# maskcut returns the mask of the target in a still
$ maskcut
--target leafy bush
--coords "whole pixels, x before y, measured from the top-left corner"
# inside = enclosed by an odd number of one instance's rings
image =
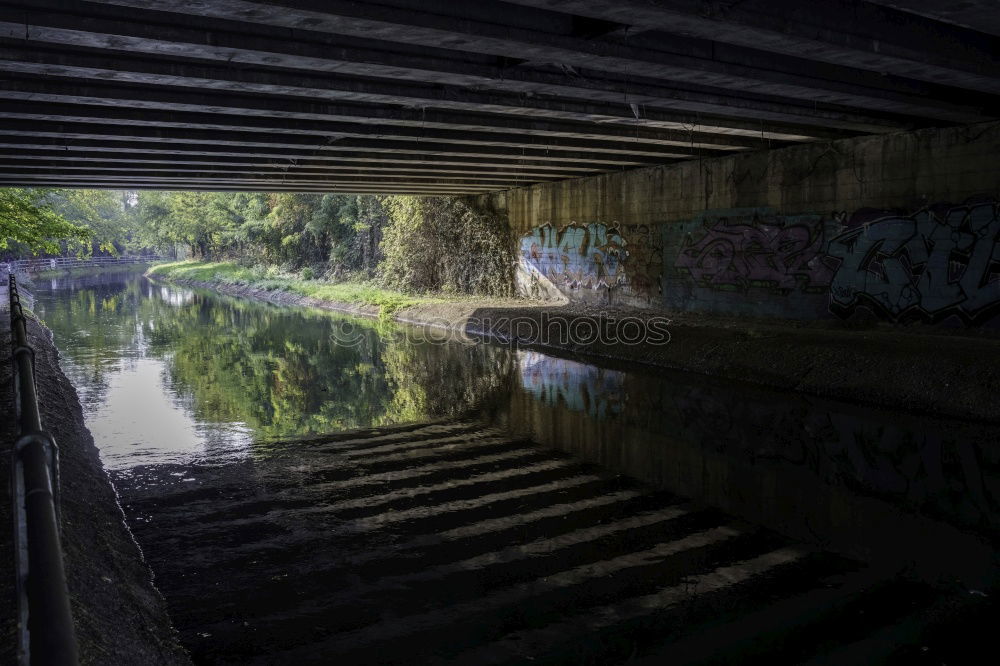
[[[464,199],[400,196],[388,198],[389,221],[383,230],[381,246],[384,258],[379,267],[380,280],[386,287],[423,292],[463,293],[492,296],[509,296],[513,293],[515,253],[514,240],[505,218],[496,213],[478,208]]]

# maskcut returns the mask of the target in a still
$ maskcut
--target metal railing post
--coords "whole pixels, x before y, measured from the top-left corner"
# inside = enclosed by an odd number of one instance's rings
[[[19,613],[18,650],[21,664],[76,665],[78,658],[60,539],[58,457],[58,449],[52,437],[42,429],[35,382],[34,352],[28,344],[26,323],[14,274],[9,274],[9,285],[15,405],[17,415],[18,437],[13,448],[12,478],[18,608]]]

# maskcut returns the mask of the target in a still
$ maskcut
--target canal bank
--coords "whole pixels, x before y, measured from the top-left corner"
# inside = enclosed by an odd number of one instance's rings
[[[877,324],[849,327],[839,323],[746,318],[569,304],[555,305],[526,301],[416,301],[393,307],[387,312],[377,304],[328,300],[250,283],[234,283],[223,279],[193,280],[158,271],[151,276],[189,286],[281,304],[306,305],[374,318],[380,317],[470,336],[484,337],[546,352],[613,359],[622,362],[643,364],[887,408],[995,423],[1000,422],[1000,363],[1000,341],[992,331]],[[638,332],[639,342],[624,343],[599,334],[565,335],[565,331],[602,331],[626,321]],[[652,334],[665,329],[669,334],[649,343]]]
[[[101,462],[91,434],[86,427],[77,394],[59,366],[59,354],[53,344],[51,332],[31,316],[28,322],[29,345],[33,348],[42,424],[60,446],[62,538],[68,586],[81,664],[129,665],[138,663],[178,665],[191,663],[176,639],[161,596],[152,583],[152,575],[125,521],[117,496]],[[0,581],[0,663],[16,663],[17,624],[13,574]],[[7,530],[12,523],[10,499],[10,444],[14,436],[14,418],[0,420],[0,440],[5,444],[0,460],[0,522]],[[0,407],[5,415],[14,412],[10,361],[0,364]],[[0,311],[0,348],[11,350],[9,311]],[[14,561],[11,538],[0,539],[0,555],[7,564]],[[6,304],[6,284],[1,290]]]

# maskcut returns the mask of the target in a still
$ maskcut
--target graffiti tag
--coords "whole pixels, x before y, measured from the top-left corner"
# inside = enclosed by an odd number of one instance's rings
[[[522,237],[520,247],[523,258],[559,288],[566,291],[606,289],[624,282],[623,261],[625,257],[625,242],[616,229],[597,223],[583,225],[574,223],[559,229],[547,224]]]
[[[800,288],[804,291],[823,291],[830,282],[832,272],[822,261],[823,226],[820,221],[785,223],[780,219],[768,224],[755,214],[749,223],[730,223],[728,218],[719,219],[711,226],[706,226],[704,234],[696,240],[689,234],[675,262],[675,267],[686,270],[699,286],[747,292],[751,287],[763,287],[787,292]]]
[[[1000,308],[1000,219],[996,202],[947,207],[940,205],[925,208],[909,216],[888,215],[851,229],[830,240],[826,253],[841,262],[831,282],[831,310],[841,316],[849,316],[858,305],[866,305],[888,320],[920,319],[935,321],[956,314],[967,323],[980,323],[993,316]]]

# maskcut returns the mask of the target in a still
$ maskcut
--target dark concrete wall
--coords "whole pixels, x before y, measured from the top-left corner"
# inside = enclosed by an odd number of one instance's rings
[[[536,185],[490,196],[489,204],[506,210],[513,228],[519,235],[528,293],[544,293],[538,286],[549,281],[572,300],[677,310],[804,319],[850,317],[861,311],[889,321],[947,321],[973,325],[996,321],[1000,312],[1000,222],[996,206],[1000,191],[1000,123],[984,124],[855,138]]]

